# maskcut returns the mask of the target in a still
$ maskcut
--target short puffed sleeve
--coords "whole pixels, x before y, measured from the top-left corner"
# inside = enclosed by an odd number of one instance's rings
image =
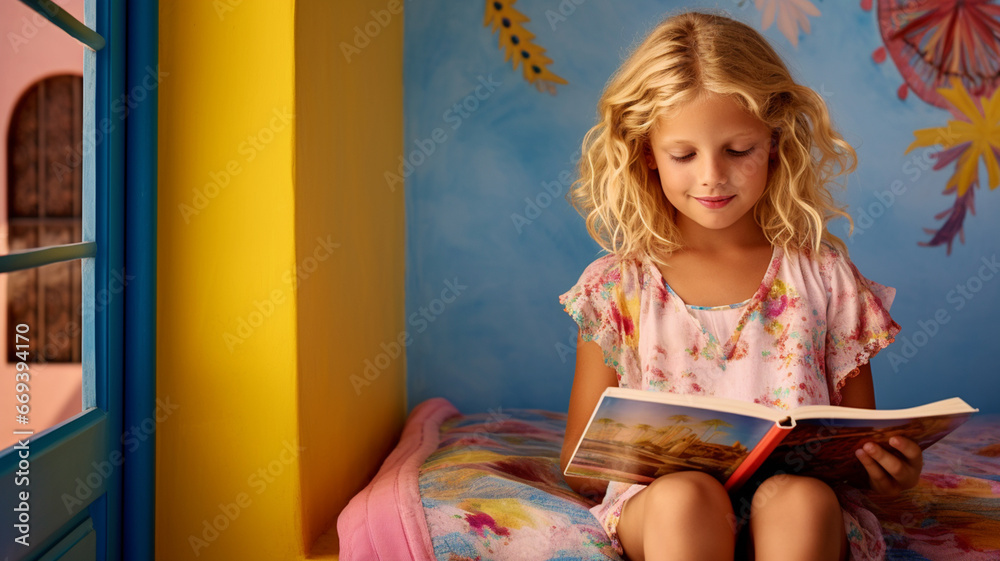
[[[596,341],[603,351],[605,364],[616,369],[620,387],[629,387],[631,379],[628,373],[638,370],[632,367],[635,357],[634,341],[637,337],[638,309],[624,293],[622,284],[622,264],[615,255],[607,255],[596,260],[585,268],[577,283],[565,293],[559,296],[559,302],[578,325],[584,342]]]
[[[820,269],[828,294],[826,346],[825,356],[827,381],[831,403],[838,406],[842,398],[841,391],[845,383],[858,372],[858,367],[865,364],[881,350],[893,342],[901,328],[890,315],[889,311],[895,295],[895,289],[868,279],[862,275],[852,261],[841,252],[829,245],[823,245]]]

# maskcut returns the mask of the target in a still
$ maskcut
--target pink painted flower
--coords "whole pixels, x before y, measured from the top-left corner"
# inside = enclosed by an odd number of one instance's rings
[[[797,48],[798,37],[800,28],[806,33],[810,33],[810,24],[807,17],[810,15],[816,17],[821,15],[820,11],[808,0],[755,0],[755,7],[762,12],[762,29],[766,30],[777,19],[779,31]]]

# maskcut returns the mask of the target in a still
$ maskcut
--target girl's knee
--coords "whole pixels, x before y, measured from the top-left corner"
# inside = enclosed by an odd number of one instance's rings
[[[662,476],[649,484],[650,498],[654,498],[658,504],[683,505],[687,508],[691,508],[732,512],[731,504],[727,492],[721,483],[711,476],[701,472],[693,471],[682,471]]]
[[[781,512],[793,517],[809,513],[819,513],[839,516],[841,509],[838,498],[830,486],[818,479],[812,477],[789,474],[781,474],[769,478],[762,483],[755,492],[751,504],[751,515],[765,511]]]
[[[720,551],[729,550],[731,554],[735,539],[732,529],[732,507],[727,493],[722,484],[710,476],[700,472],[686,471],[663,476],[655,480],[625,502],[617,528],[619,538],[627,556],[631,559],[645,559],[645,552],[664,546],[663,539],[668,538],[671,547],[681,551],[704,549],[708,543]]]

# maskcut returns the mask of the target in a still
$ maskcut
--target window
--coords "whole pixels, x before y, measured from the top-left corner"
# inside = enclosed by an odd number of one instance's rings
[[[113,110],[115,102],[142,88],[147,67],[157,67],[158,1],[84,0],[85,25],[52,0],[25,0],[0,4],[0,10],[31,8],[32,23],[41,17],[83,44],[83,88],[65,90],[82,95],[81,136],[79,213],[73,210],[75,198],[61,187],[48,185],[55,176],[35,180],[34,201],[14,199],[10,212],[21,248],[0,256],[0,273],[9,278],[21,272],[32,272],[43,285],[31,306],[21,306],[25,314],[35,313],[35,325],[15,324],[6,335],[28,337],[36,354],[38,338],[54,341],[50,327],[39,327],[51,318],[52,308],[71,310],[50,320],[64,325],[80,312],[79,360],[83,371],[83,411],[51,428],[35,427],[30,424],[30,373],[37,366],[17,359],[18,371],[26,379],[17,391],[27,396],[21,444],[0,451],[0,476],[27,504],[23,529],[14,524],[0,525],[0,555],[16,559],[64,558],[145,560],[153,558],[153,503],[155,434],[135,448],[123,449],[124,428],[140,424],[155,409],[156,120],[157,94],[145,86],[145,101],[124,112]],[[79,290],[72,288],[73,273],[52,273],[57,280],[47,281],[43,270],[54,266],[80,269]],[[30,463],[30,485],[16,483],[22,460]],[[68,299],[48,291],[46,281],[55,286],[71,285]],[[38,93],[44,98],[64,85],[45,81]],[[0,415],[15,416],[15,405],[6,400],[0,404]],[[51,124],[38,119],[36,138]],[[33,37],[32,45],[45,43],[41,34]],[[64,358],[73,360],[72,344]],[[74,216],[80,216],[79,230],[75,230]],[[7,378],[0,383],[14,385],[15,381]],[[30,141],[18,149],[31,150]],[[57,106],[43,102],[46,111]]]

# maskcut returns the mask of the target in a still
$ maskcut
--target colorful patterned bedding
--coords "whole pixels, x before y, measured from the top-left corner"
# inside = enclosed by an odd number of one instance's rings
[[[619,560],[603,531],[588,510],[592,504],[569,489],[558,470],[566,413],[531,409],[500,410],[461,416],[447,400],[435,397],[418,405],[410,415],[399,445],[370,484],[351,501],[338,520],[342,561],[381,559],[395,561],[408,559],[460,561],[473,560]],[[925,465],[919,485],[892,499],[869,505],[882,522],[890,560],[929,561],[1000,561],[1000,415],[979,415],[925,452]]]

